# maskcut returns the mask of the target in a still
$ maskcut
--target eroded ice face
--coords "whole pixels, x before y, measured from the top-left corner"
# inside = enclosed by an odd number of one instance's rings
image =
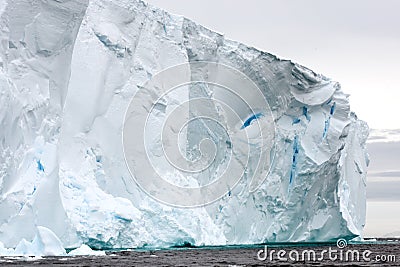
[[[248,180],[249,186],[246,190],[253,191],[266,179],[271,163],[271,154],[275,133],[275,125],[268,102],[260,89],[247,76],[231,67],[213,62],[194,62],[169,68],[157,74],[138,91],[130,104],[126,117],[124,128],[124,144],[126,159],[132,175],[140,187],[158,201],[175,206],[184,207],[193,207],[205,205],[214,202],[230,192],[242,178]]]
[[[32,241],[40,224],[52,231],[61,241],[64,247],[78,246],[82,243],[101,248],[135,247],[144,245],[165,247],[186,242],[196,245],[216,245],[270,242],[325,241],[345,236],[361,235],[365,220],[365,183],[367,159],[365,143],[369,128],[350,111],[349,100],[338,84],[301,66],[226,38],[180,16],[175,16],[137,0],[41,1],[34,5],[25,0],[0,1],[0,40],[0,241],[7,247],[15,247],[25,240]],[[157,192],[166,185],[179,190],[190,188],[196,193],[171,198],[160,193],[166,203],[178,205],[184,200],[189,199],[184,205],[205,204],[200,198],[202,192],[210,200],[225,193],[219,200],[200,208],[179,208],[163,204],[146,194],[133,179],[124,159],[122,132],[124,117],[131,100],[139,90],[143,96],[131,110],[137,124],[132,124],[132,128],[140,129],[142,136],[134,132],[129,140],[141,146],[132,150],[137,156],[130,161],[140,172],[131,174],[136,178],[152,180],[157,174],[161,181],[150,188]],[[172,66],[195,61],[222,62],[245,73],[262,91],[262,97],[231,75],[222,75],[217,71],[208,72],[210,79],[226,79],[221,84],[234,89],[240,97],[223,88],[204,83],[206,68],[186,69],[182,75],[167,75],[163,85],[185,78],[193,88],[177,88],[158,101],[159,92],[166,92],[168,86],[146,91],[146,82]],[[271,126],[269,112],[261,101],[266,99],[274,112],[276,129],[271,170],[263,182],[254,178],[263,178],[269,167],[262,158],[267,156],[270,135],[261,134]],[[220,179],[226,171],[233,170],[229,180]],[[246,99],[252,109],[243,104],[241,98]],[[257,189],[251,193],[251,181]],[[203,83],[192,83],[202,78]]]

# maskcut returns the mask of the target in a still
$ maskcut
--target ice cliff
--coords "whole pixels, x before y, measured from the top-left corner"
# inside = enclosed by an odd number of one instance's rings
[[[0,0],[0,247],[14,248],[35,240],[44,232],[61,242],[64,248],[76,248],[84,244],[99,248],[115,248],[145,246],[164,247],[183,244],[204,245],[242,244],[270,242],[323,241],[361,236],[365,220],[367,155],[365,149],[368,127],[351,112],[347,95],[342,91],[339,84],[302,66],[230,40],[183,17],[176,16],[137,0]],[[172,66],[201,61],[217,62],[238,70],[252,80],[262,92],[273,116],[275,128],[273,152],[268,176],[253,193],[248,190],[248,180],[243,179],[225,195],[209,205],[192,208],[176,207],[161,203],[144,192],[133,179],[125,161],[122,135],[125,115],[132,99],[154,75]],[[208,134],[203,124],[186,129],[187,143],[197,143],[196,133]],[[242,130],[262,117],[261,113],[243,115]],[[171,181],[179,183],[181,178],[170,167],[160,171]],[[167,98],[160,110],[166,112],[175,102]],[[235,146],[235,141],[224,141],[225,147]],[[159,169],[166,162],[160,161]],[[219,171],[213,164],[213,172]]]

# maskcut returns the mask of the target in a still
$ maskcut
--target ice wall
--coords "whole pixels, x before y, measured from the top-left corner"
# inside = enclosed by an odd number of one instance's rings
[[[350,109],[347,95],[343,93],[339,84],[302,66],[230,40],[180,16],[175,16],[136,0],[57,1],[3,0],[0,4],[1,19],[0,76],[0,240],[6,247],[15,248],[22,239],[33,240],[39,227],[47,227],[60,239],[64,247],[78,247],[84,243],[94,247],[168,246],[189,243],[196,245],[242,244],[267,242],[325,241],[343,237],[361,236],[365,220],[365,181],[368,158],[364,148],[369,129]],[[276,127],[274,151],[275,155],[268,177],[255,193],[247,191],[248,180],[243,179],[222,198],[209,206],[189,209],[173,207],[157,202],[142,191],[131,176],[124,159],[122,136],[124,117],[131,99],[151,77],[170,66],[195,61],[211,61],[231,66],[245,74],[260,88],[272,111]],[[171,170],[164,175],[172,181],[179,182],[180,177]],[[187,136],[195,136],[190,127]],[[166,108],[175,104],[171,101],[166,103]]]

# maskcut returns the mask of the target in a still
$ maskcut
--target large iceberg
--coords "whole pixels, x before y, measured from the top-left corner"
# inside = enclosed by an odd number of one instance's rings
[[[341,89],[339,84],[302,66],[230,40],[183,17],[173,15],[138,0],[71,0],[67,1],[15,0],[0,0],[0,248],[4,251],[37,240],[41,232],[61,242],[64,248],[76,248],[84,244],[93,248],[162,247],[187,244],[206,245],[247,244],[269,242],[330,241],[340,237],[349,238],[361,236],[365,222],[367,153],[364,149],[369,127],[350,110],[348,97]],[[240,180],[206,203],[193,202],[193,207],[184,206],[187,195],[178,203],[153,195],[139,184],[139,178],[146,180],[146,172],[139,168],[145,156],[134,149],[125,161],[126,149],[123,134],[127,114],[136,114],[132,99],[143,100],[144,104],[137,107],[137,114],[143,115],[147,95],[145,85],[164,70],[178,66],[186,66],[183,72],[188,81],[207,73],[201,65],[191,69],[198,62],[212,62],[231,68],[248,77],[261,93],[269,108],[263,111],[241,109],[237,122],[244,122],[232,127],[239,134],[241,130],[250,132],[264,123],[275,125],[265,147],[250,146],[250,150],[230,154],[237,169],[242,164],[241,153],[250,154],[250,163]],[[199,87],[182,89],[182,93],[171,94],[156,105],[157,110],[149,115],[148,133],[145,146],[150,152],[155,171],[162,174],[164,180],[186,188],[210,184],[226,163],[225,153],[228,149],[241,147],[240,142],[253,145],[235,136],[227,140],[229,132],[224,132],[211,121],[187,125],[179,138],[177,151],[186,156],[216,151],[208,172],[185,176],[163,157],[158,130],[179,105],[188,100],[218,96],[218,89]],[[218,105],[190,101],[180,112],[191,117],[194,110],[218,114],[214,120],[228,121],[224,113],[218,113]],[[251,161],[255,159],[263,162],[265,168],[260,170]],[[257,178],[254,190],[250,190],[251,175]],[[208,135],[208,142],[202,142],[201,152],[196,145]],[[229,104],[230,97],[220,97]],[[241,107],[235,104],[234,112]],[[242,93],[249,89],[242,86]]]

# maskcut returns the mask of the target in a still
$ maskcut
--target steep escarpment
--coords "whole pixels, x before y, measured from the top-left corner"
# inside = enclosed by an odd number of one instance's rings
[[[15,0],[2,4],[0,62],[0,241],[7,247],[16,247],[22,239],[33,240],[39,226],[49,229],[60,239],[64,247],[78,247],[83,243],[100,248],[134,247],[147,245],[163,247],[188,243],[199,245],[244,244],[265,242],[326,241],[338,238],[361,236],[365,220],[365,180],[368,159],[364,148],[369,128],[351,112],[348,97],[337,83],[304,67],[225,38],[185,18],[173,15],[140,1],[35,1]],[[165,180],[185,188],[206,185],[217,180],[228,161],[236,162],[236,168],[245,170],[240,180],[209,204],[191,208],[161,202],[142,188],[135,176],[148,173],[138,169],[143,161],[139,152],[134,158],[135,168],[129,168],[125,160],[123,135],[125,116],[133,98],[143,93],[142,105],[137,107],[137,114],[146,116],[147,86],[150,81],[177,66],[186,66],[182,72],[188,82],[195,82],[200,78],[226,82],[234,87],[236,83],[225,80],[224,71],[198,62],[212,62],[236,71],[252,84],[234,89],[235,94],[225,93],[213,86],[187,87],[158,101],[157,88],[153,90],[156,110],[149,113],[149,130],[145,136],[150,156],[156,163],[154,168]],[[184,153],[195,159],[201,154],[216,151],[209,170],[195,175],[179,170],[161,150],[163,143],[159,130],[178,106],[197,98],[217,100],[203,104],[191,101],[184,113],[188,119],[195,119],[195,111],[218,115],[209,115],[215,120],[189,124],[182,133]],[[274,126],[267,128],[273,137],[261,146],[258,137],[264,122]],[[246,109],[233,96],[249,96],[258,108]],[[224,104],[239,114],[233,123],[228,112],[220,112]],[[266,103],[264,110],[250,92],[253,85],[259,91],[257,97]],[[253,190],[249,190],[252,176],[263,177]],[[262,171],[256,166],[261,158],[269,163]],[[178,77],[170,75],[160,84],[164,85]],[[250,156],[248,165],[243,164],[245,151]],[[211,140],[200,149],[202,139]],[[233,125],[225,132],[221,125]]]

